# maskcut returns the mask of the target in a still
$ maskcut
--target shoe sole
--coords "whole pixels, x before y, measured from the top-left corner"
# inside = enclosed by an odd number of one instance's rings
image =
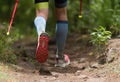
[[[39,63],[43,63],[46,62],[47,58],[48,60],[48,43],[49,39],[47,34],[45,33],[41,34],[41,36],[39,38],[38,45],[36,51],[36,57]]]

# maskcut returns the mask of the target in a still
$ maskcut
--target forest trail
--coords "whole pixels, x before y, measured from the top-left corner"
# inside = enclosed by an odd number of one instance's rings
[[[19,41],[15,42],[14,49],[15,47],[15,54],[18,55],[19,55],[17,59],[17,64],[15,65],[6,65],[1,63],[0,66],[1,74],[5,76],[0,76],[1,79],[0,82],[119,82],[120,80],[120,67],[119,62],[120,64],[119,52],[117,55],[116,59],[110,63],[102,64],[98,64],[98,62],[94,55],[92,55],[93,48],[89,42],[88,37],[89,36],[83,35],[80,36],[79,34],[77,35],[70,35],[68,38],[65,50],[65,53],[69,54],[71,60],[71,64],[67,67],[66,68],[62,68],[54,67],[55,60],[54,56],[55,56],[56,47],[55,44],[55,40],[54,38],[50,39],[49,48],[49,57],[46,64],[45,63],[44,68],[47,70],[40,70],[40,64],[36,61],[35,57],[35,53],[37,40],[30,37],[28,37]],[[117,48],[119,49],[120,45],[119,43],[120,39],[114,39],[110,40],[110,47]]]

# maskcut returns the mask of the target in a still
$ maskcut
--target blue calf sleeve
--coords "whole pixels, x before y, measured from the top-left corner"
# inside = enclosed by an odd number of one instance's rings
[[[63,59],[64,57],[64,49],[67,36],[68,30],[68,22],[66,21],[58,21],[56,25],[56,33],[57,47],[57,54],[59,58]]]

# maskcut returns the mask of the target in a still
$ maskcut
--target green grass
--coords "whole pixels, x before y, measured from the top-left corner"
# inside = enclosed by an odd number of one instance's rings
[[[4,29],[0,29],[0,62],[9,63],[14,63],[15,65],[16,61],[16,55],[14,54],[14,50],[13,45],[15,41],[20,39],[22,35],[19,34],[19,30],[16,29],[14,30],[15,29],[11,30],[11,32],[9,36],[6,35],[7,29],[3,28]],[[5,25],[4,27],[6,27]]]

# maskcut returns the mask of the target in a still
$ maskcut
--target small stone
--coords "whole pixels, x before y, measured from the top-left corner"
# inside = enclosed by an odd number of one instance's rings
[[[86,67],[87,66],[83,66],[79,67],[80,70],[84,70]]]
[[[81,58],[79,62],[77,63],[83,63],[87,60],[85,58]]]
[[[75,76],[77,76],[81,74],[81,71],[79,69],[75,74]]]
[[[89,77],[86,75],[79,75],[78,77],[82,79],[87,79]]]
[[[99,64],[97,63],[93,63],[93,64],[89,66],[92,68],[99,68]]]
[[[106,59],[107,62],[110,63],[114,61],[115,57],[113,56],[108,56]]]

